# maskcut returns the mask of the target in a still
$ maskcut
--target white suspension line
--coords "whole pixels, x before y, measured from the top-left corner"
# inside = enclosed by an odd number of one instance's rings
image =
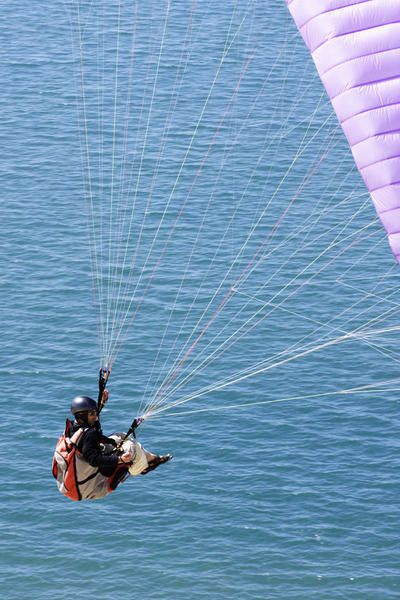
[[[296,280],[298,276],[299,275],[303,273],[300,273],[295,277],[292,279],[290,283],[292,283]],[[272,302],[279,294],[279,292],[273,297]],[[324,253],[321,253],[313,262],[319,258]],[[289,284],[288,284],[280,291],[284,291]],[[257,314],[261,311],[257,311],[254,316],[253,318],[258,315]],[[309,264],[304,270],[303,268],[303,272],[310,266]],[[328,248],[326,250],[327,252],[330,248],[330,246],[329,245]],[[206,347],[208,348],[210,344]],[[264,287],[263,285],[261,289]],[[201,355],[203,353],[202,351]],[[312,264],[311,262],[310,264]],[[158,393],[159,395],[159,392]]]
[[[176,367],[179,363],[181,357],[188,346],[202,320],[222,287],[227,279],[233,268],[235,266],[235,262],[239,259],[255,230],[264,216],[267,209],[278,192],[279,189],[283,183],[283,180],[287,178],[288,174],[298,158],[305,149],[304,147],[301,151],[299,150],[278,186],[272,195],[271,199],[267,204],[256,224],[252,228],[245,241],[229,268],[220,284],[195,325],[180,354],[175,361],[160,387],[160,390],[166,381],[167,381],[171,373],[173,373]],[[214,320],[216,313],[215,313],[211,320]]]
[[[142,173],[145,151],[149,132],[154,100],[156,92],[161,61],[169,18],[171,4],[171,0],[167,0],[166,3],[167,6],[162,36],[157,62],[151,97],[148,111],[148,115],[143,141],[138,173],[136,181],[136,186],[133,201],[134,207],[135,207],[139,189]],[[121,273],[123,273],[125,268],[127,257],[130,236],[133,222],[134,209],[132,208],[128,231]],[[113,349],[115,345],[113,340],[110,339],[109,350],[110,361],[113,362],[115,358]],[[119,300],[122,283],[122,276],[121,274],[117,296],[117,304]],[[120,330],[118,331],[117,340],[118,340],[120,334]],[[125,316],[123,323],[124,325]]]
[[[393,326],[395,327],[386,328],[379,330],[373,330],[366,333],[362,332],[361,328],[356,329],[348,334],[355,337],[364,343],[371,346],[375,350],[379,351],[384,355],[393,358],[398,362],[398,357],[392,352],[387,351],[387,349],[382,350],[379,345],[370,343],[369,340],[364,338],[374,335],[375,336],[380,334],[389,332],[396,331],[400,328],[399,326]],[[258,368],[258,365],[255,365],[238,373],[237,375],[249,374],[249,371],[254,370],[254,368]],[[149,407],[148,412],[151,412],[156,409],[156,406],[152,407]],[[265,360],[258,364],[260,365],[265,364]],[[394,312],[394,309],[392,309],[387,313]],[[227,380],[229,385],[230,385],[229,380]],[[271,368],[275,366],[274,363]],[[169,404],[166,406],[170,406]]]
[[[184,158],[181,164],[176,177],[166,205],[154,236],[143,267],[123,319],[118,331],[118,334],[114,343],[111,354],[115,357],[119,339],[123,330],[131,306],[135,297],[139,285],[148,263],[148,261],[153,249],[166,214],[174,194],[193,144],[195,138],[200,125],[213,90],[225,60],[246,18],[250,8],[248,7],[242,20],[232,39],[226,52],[223,53],[210,89],[209,90],[204,104],[190,141],[185,153]],[[134,319],[136,313],[133,316]]]
[[[99,274],[98,253],[96,235],[94,221],[94,200],[92,186],[92,175],[89,145],[88,126],[87,107],[85,87],[83,48],[83,43],[79,0],[77,0],[76,5],[77,30],[79,54],[79,76],[82,104],[82,116],[83,138],[80,130],[81,150],[83,149],[83,163],[86,163],[86,177],[87,197],[86,197],[88,209],[89,235],[92,241],[90,245],[92,260],[92,265],[94,269],[92,273],[93,288],[95,292],[95,297],[98,298],[99,305],[101,305],[100,294],[98,283],[100,278]],[[98,322],[99,330],[102,333],[102,320],[100,314],[100,321]]]
[[[347,334],[323,343],[290,357],[280,360],[272,365],[268,365],[264,367],[260,367],[253,371],[239,376],[232,375],[232,377],[223,381],[219,381],[192,394],[181,399],[165,404],[160,408],[150,411],[146,410],[145,417],[148,418],[148,415],[154,413],[160,413],[172,407],[181,405],[186,403],[190,400],[203,396],[211,392],[226,388],[226,387],[242,381],[259,374],[269,371],[270,369],[278,367],[288,363],[296,359],[301,358],[315,352],[354,338],[353,334]]]
[[[223,158],[217,179],[214,183],[213,190],[209,197],[206,209],[203,216],[202,222],[198,229],[196,239],[192,247],[191,253],[188,262],[187,262],[184,274],[181,280],[180,286],[176,295],[173,307],[170,311],[170,315],[166,326],[164,332],[156,357],[154,361],[152,371],[148,381],[148,386],[151,379],[151,376],[154,370],[157,360],[157,359],[165,338],[171,318],[177,304],[177,300],[179,296],[181,291],[188,271],[190,267],[191,261],[201,233],[203,227],[208,213],[210,205],[214,196],[215,190],[220,177],[221,171],[226,160],[227,149],[225,152],[225,157]],[[230,101],[230,103],[232,102],[233,96]],[[144,398],[147,394],[145,391]]]
[[[230,378],[216,383],[216,384],[203,388],[196,392],[176,401],[164,405],[160,408],[146,410],[145,415],[146,419],[154,414],[160,413],[199,397],[201,397],[209,393],[229,386],[264,372],[315,352],[350,339],[358,339],[358,334],[351,332],[347,334],[320,344],[289,357],[267,366],[260,366],[251,372],[235,374]],[[398,330],[400,327],[396,326],[395,328],[391,328],[391,330]],[[381,331],[388,331],[386,329]]]
[[[243,192],[239,201],[236,206],[235,210],[230,219],[213,257],[209,263],[206,274],[205,274],[196,294],[181,326],[180,330],[177,335],[174,343],[169,352],[168,356],[165,360],[164,366],[161,370],[160,375],[155,384],[155,388],[157,387],[162,371],[168,363],[170,356],[174,352],[177,342],[192,311],[193,306],[195,306],[198,296],[203,287],[204,281],[206,281],[216,258],[229,230],[237,212],[245,196],[245,192]],[[245,128],[247,121],[255,106],[262,91],[266,86],[270,76],[278,62],[285,49],[281,49],[279,54],[266,77],[262,87],[254,101],[245,120],[244,120],[236,137],[231,143],[229,151],[235,146],[237,139],[239,139],[241,131]],[[224,166],[225,158],[221,163],[221,167],[217,179],[214,184],[212,195],[213,195],[222,170]],[[269,148],[263,150],[258,162],[268,149]],[[272,139],[267,147],[270,147],[273,142]],[[265,138],[268,139],[269,135],[267,131]],[[273,118],[272,116],[269,124],[271,125]],[[147,387],[146,390],[144,397],[147,395]],[[264,185],[264,189],[267,185],[267,181]]]
[[[215,350],[207,357],[190,373],[175,387],[174,387],[162,398],[158,398],[159,402],[163,402],[187,382],[219,351],[241,330],[247,326],[265,307],[263,307],[256,311],[254,315],[251,317],[230,336]],[[328,266],[326,265],[315,273],[307,280],[302,283],[297,289],[281,301],[286,302],[289,298],[299,291],[305,284],[310,282],[313,278]],[[273,302],[275,298],[279,296],[283,290],[287,288],[289,284],[287,284],[265,305],[268,306]],[[297,274],[292,280],[292,282],[295,280],[318,259],[314,259],[308,266],[304,268],[302,272]],[[260,319],[256,324],[257,324],[272,314],[276,309],[273,309]],[[330,248],[329,247],[320,254],[321,256],[327,252]],[[344,241],[355,234],[352,234],[343,240]],[[335,258],[344,252],[342,250]]]
[[[173,90],[171,94],[171,98],[161,138],[159,154],[156,167],[152,175],[152,179],[148,196],[147,205],[145,210],[141,229],[139,234],[139,238],[136,246],[137,250],[140,244],[140,239],[143,231],[144,223],[151,201],[154,187],[157,177],[162,157],[164,154],[168,132],[171,125],[173,115],[177,105],[179,95],[183,80],[191,54],[191,52],[186,52],[187,43],[192,30],[192,18],[191,18],[186,31],[185,39],[174,84]],[[131,277],[133,274],[133,269],[131,268],[128,280],[125,286],[125,290],[128,291]],[[186,57],[183,69],[183,73],[181,73],[182,70],[183,58],[186,53]],[[133,265],[135,262],[136,252],[133,262]],[[155,364],[154,360],[153,369]]]
[[[395,379],[342,390],[311,394],[292,396],[271,400],[251,401],[253,402],[231,404],[224,406],[211,407],[174,412],[170,412],[167,417],[192,415],[193,414],[209,412],[216,412],[226,410],[247,408],[253,406],[279,403],[298,400],[312,400],[326,397],[342,395],[363,394],[374,394],[382,392],[400,392],[400,380]],[[165,418],[165,415],[155,412],[146,415],[146,420],[150,419],[156,419],[162,416]],[[386,388],[385,385],[395,385],[399,385],[399,387],[392,387]]]
[[[121,21],[121,0],[118,0],[117,24],[116,49],[114,91],[112,137],[111,172],[110,199],[108,216],[109,222],[108,265],[107,292],[106,332],[107,340],[109,336],[113,298],[112,300],[112,270],[111,266],[112,262],[113,212],[115,165],[116,134],[117,124],[117,108],[118,96],[119,74],[120,35]],[[108,342],[106,349],[106,363],[104,366],[107,368],[111,366],[109,363]]]
[[[118,190],[117,207],[116,217],[117,231],[115,236],[116,244],[116,248],[113,272],[113,277],[116,281],[117,276],[120,254],[123,244],[123,237],[124,221],[123,214],[127,209],[127,201],[124,207],[122,206],[125,193],[127,161],[128,153],[129,127],[133,102],[133,74],[136,55],[136,43],[138,16],[138,3],[135,3],[135,9],[132,17],[134,25],[132,33],[129,56],[129,61],[126,104],[123,117],[124,127],[122,157],[122,162],[120,170]],[[118,296],[115,301],[115,307],[113,313],[113,321],[111,329],[110,338],[112,339],[118,311]]]

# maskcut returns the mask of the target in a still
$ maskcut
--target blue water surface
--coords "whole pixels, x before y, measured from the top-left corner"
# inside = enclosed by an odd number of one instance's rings
[[[386,382],[398,376],[396,297],[398,282],[394,261],[312,64],[282,1],[122,2],[2,0],[1,122],[2,158],[1,281],[2,336],[1,503],[1,571],[3,595],[9,600],[64,597],[108,599],[117,597],[169,600],[391,600],[400,596],[398,393],[386,384],[373,393],[341,394],[337,391]],[[183,399],[216,382],[237,379],[232,385],[210,392],[148,420],[138,432],[142,443],[154,451],[174,453],[173,461],[148,476],[129,480],[113,494],[99,502],[73,503],[59,494],[50,471],[53,448],[62,430],[71,398],[78,393],[96,394],[99,359],[98,313],[107,298],[107,288],[96,298],[99,283],[109,275],[109,263],[124,282],[128,271],[118,267],[122,255],[109,254],[110,238],[128,240],[129,258],[140,238],[136,267],[146,275],[135,292],[136,271],[126,293],[136,320],[125,330],[110,381],[110,401],[101,418],[106,433],[126,428],[171,367],[230,265],[234,264],[202,326],[206,329],[176,373],[179,382],[210,353],[250,318],[248,332],[173,394],[169,401]],[[369,337],[333,344],[266,371],[264,360],[293,346],[293,356],[357,328],[384,330]],[[92,278],[94,237],[101,270]],[[245,369],[264,371],[239,381]],[[213,319],[227,293],[233,297]],[[133,200],[136,207],[129,236],[128,229]],[[283,298],[285,308],[266,313]],[[92,192],[92,212],[86,200]]]

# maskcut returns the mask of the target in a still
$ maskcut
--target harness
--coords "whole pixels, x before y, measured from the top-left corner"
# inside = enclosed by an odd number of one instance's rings
[[[70,437],[71,426],[71,422],[67,419],[65,431],[60,437],[57,443],[53,457],[52,472],[57,484],[60,493],[75,501],[100,499],[115,489],[120,482],[125,478],[126,472],[122,465],[118,465],[113,474],[109,477],[102,475],[96,467],[92,467],[83,457],[78,448],[79,443],[88,428],[80,428]]]

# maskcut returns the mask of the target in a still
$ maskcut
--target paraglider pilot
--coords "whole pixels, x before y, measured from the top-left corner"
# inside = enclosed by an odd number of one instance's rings
[[[137,440],[129,438],[127,434],[114,434],[108,438],[102,433],[99,417],[99,405],[102,409],[108,399],[108,389],[103,389],[100,396],[100,404],[88,396],[79,396],[74,398],[71,405],[71,411],[74,417],[73,421],[67,420],[65,432],[60,438],[57,444],[53,460],[53,474],[57,481],[59,491],[68,497],[74,500],[99,499],[111,492],[130,475],[144,475],[171,459],[171,455],[157,455],[145,450]]]

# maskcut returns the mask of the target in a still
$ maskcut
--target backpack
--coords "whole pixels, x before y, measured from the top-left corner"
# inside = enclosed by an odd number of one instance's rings
[[[71,423],[67,418],[65,432],[60,437],[56,445],[52,466],[52,473],[56,480],[59,491],[64,495],[74,501],[87,500],[93,500],[102,498],[111,492],[130,475],[126,465],[118,465],[111,477],[107,477],[101,474],[98,469],[89,465],[83,458],[81,453],[78,449],[79,443],[88,428],[80,428],[70,437]]]
[[[87,429],[81,428],[76,431],[70,438],[69,435],[71,428],[71,423],[67,418],[65,431],[60,437],[56,445],[52,465],[52,473],[56,480],[59,491],[70,499],[77,501],[81,500],[82,496],[79,489],[76,464],[77,446],[80,440]]]

